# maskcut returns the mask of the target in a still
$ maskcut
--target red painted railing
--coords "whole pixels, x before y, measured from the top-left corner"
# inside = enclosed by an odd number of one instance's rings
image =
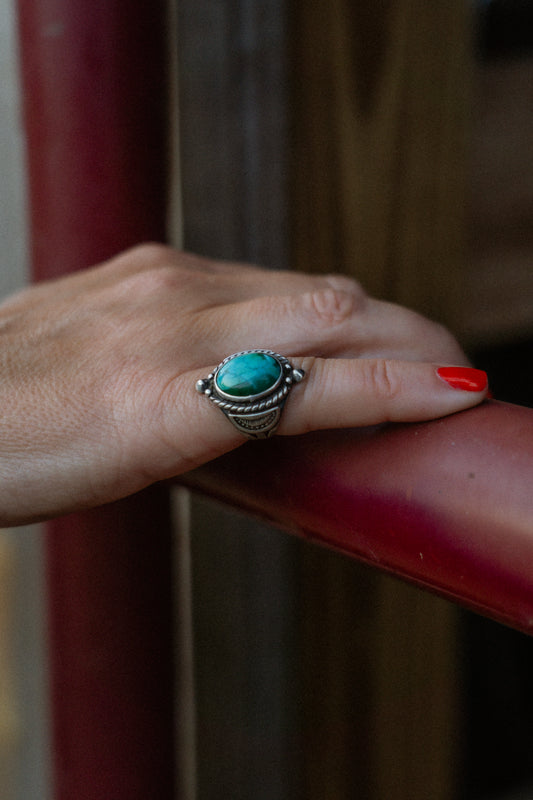
[[[165,238],[167,180],[166,3],[160,0],[144,3],[127,0],[22,0],[18,6],[22,82],[27,145],[32,265],[35,279],[49,278],[94,264],[141,240]],[[47,535],[49,638],[53,748],[54,800],[170,800],[174,795],[173,649],[171,528],[167,492],[157,487],[135,498],[49,523]]]
[[[294,439],[254,442],[185,477],[187,485],[270,520],[288,530],[397,575],[526,632],[533,633],[533,410],[491,401],[469,411],[432,422],[372,429],[318,433]]]

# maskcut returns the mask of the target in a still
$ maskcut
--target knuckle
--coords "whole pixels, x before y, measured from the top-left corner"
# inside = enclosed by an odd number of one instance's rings
[[[139,262],[140,265],[148,268],[163,264],[173,263],[176,258],[176,251],[166,245],[156,242],[144,242],[133,247],[124,254],[132,259]]]
[[[123,289],[132,293],[132,295],[150,297],[162,295],[164,296],[180,287],[182,281],[179,272],[168,264],[158,265],[154,267],[135,274],[126,278],[123,285]]]
[[[367,295],[361,284],[355,279],[349,276],[338,273],[332,273],[324,276],[326,283],[334,289],[352,294],[357,305],[363,307],[366,299],[367,299]]]
[[[374,359],[363,362],[365,373],[364,377],[371,394],[387,402],[392,402],[399,396],[401,389],[400,381],[396,371],[389,360],[385,359]]]
[[[328,286],[313,291],[306,295],[306,304],[314,322],[322,326],[327,327],[336,326],[346,321],[353,313],[355,309],[355,300],[353,294],[342,289],[338,289]]]

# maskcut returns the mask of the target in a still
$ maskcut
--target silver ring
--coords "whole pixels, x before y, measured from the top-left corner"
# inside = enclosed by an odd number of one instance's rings
[[[239,431],[251,438],[266,438],[272,435],[278,426],[282,409],[293,386],[304,378],[305,374],[304,370],[293,367],[287,359],[271,350],[256,349],[240,351],[227,357],[204,379],[197,381],[196,390],[205,396],[220,409]]]

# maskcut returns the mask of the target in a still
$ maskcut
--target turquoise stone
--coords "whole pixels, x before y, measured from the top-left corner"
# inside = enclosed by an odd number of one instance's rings
[[[264,353],[246,353],[235,357],[220,368],[216,377],[216,385],[219,390],[232,397],[241,398],[263,394],[273,388],[278,383],[281,373],[281,364],[273,357]]]

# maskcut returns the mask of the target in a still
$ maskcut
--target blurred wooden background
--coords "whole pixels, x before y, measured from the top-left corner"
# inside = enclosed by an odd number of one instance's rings
[[[380,3],[319,0],[315,3],[236,0],[220,5],[186,2],[179,5],[183,216],[185,246],[211,255],[316,271],[340,270],[357,276],[372,293],[407,304],[450,323],[456,320],[464,265],[465,118],[469,81],[469,18],[462,0],[431,5],[419,0]],[[199,798],[264,798],[428,800],[453,798],[458,750],[457,640],[456,611],[449,605],[324,551],[287,539],[209,505],[195,511],[192,538],[198,729],[197,752]]]
[[[501,366],[503,398],[533,403],[529,368],[533,337],[533,149],[533,61],[527,51],[487,60],[476,48],[474,5],[462,0],[356,0],[224,0],[178,0],[179,107],[172,129],[179,129],[184,245],[210,256],[247,259],[270,266],[353,273],[373,294],[408,305],[451,326],[471,353]],[[529,640],[464,616],[447,603],[206,502],[194,502],[191,538],[197,741],[188,768],[198,770],[185,800],[301,800],[479,800],[491,787],[504,791],[515,780],[529,780],[533,700],[527,688],[533,657]],[[11,647],[18,623],[10,589],[22,575],[9,536],[0,540],[1,610],[0,625],[0,737],[0,760],[5,797],[44,797],[43,743],[28,735],[32,715],[21,714],[16,697],[29,684]],[[34,752],[17,789],[10,772],[21,729]],[[13,229],[9,192],[1,237]],[[41,659],[27,657],[23,670],[43,670]],[[43,742],[43,711],[34,727]],[[11,237],[16,255],[25,237]],[[7,276],[6,292],[21,280]]]
[[[298,0],[232,0],[221,5],[183,0],[179,6],[183,205],[186,246],[215,256],[253,260],[262,264],[315,271],[338,270],[355,275],[374,295],[408,305],[450,326],[473,355],[481,348],[533,337],[533,271],[529,268],[533,185],[530,140],[532,117],[529,84],[532,63],[485,62],[478,51],[476,7],[462,0],[428,3],[423,0],[317,0],[311,4]],[[201,800],[216,800],[222,788],[235,799],[337,800],[454,800],[477,797],[482,772],[471,771],[466,735],[480,736],[491,698],[478,696],[475,716],[464,691],[465,659],[475,661],[480,686],[487,651],[476,636],[476,656],[465,638],[463,617],[454,607],[324,551],[285,538],[214,506],[201,504],[195,511],[192,543],[198,727],[198,792]]]

